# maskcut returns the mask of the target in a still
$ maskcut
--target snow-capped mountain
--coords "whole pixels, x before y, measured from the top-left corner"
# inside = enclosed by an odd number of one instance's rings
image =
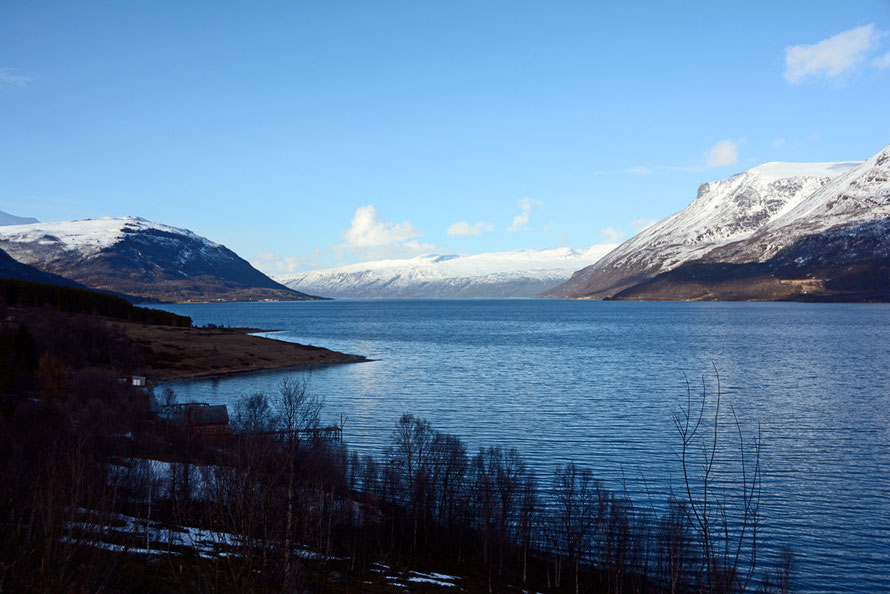
[[[745,242],[731,244],[711,255],[711,259],[734,262],[767,261],[803,240],[832,231],[846,229],[851,233],[862,225],[874,229],[874,222],[890,220],[890,145],[864,162],[840,175],[798,204],[762,227]]]
[[[291,290],[277,283],[257,270],[230,250],[190,231],[152,222],[138,217],[121,217],[8,226],[0,227],[0,247],[16,260],[49,273],[58,274],[93,288],[120,292],[150,298],[177,301],[226,301],[272,299],[289,300],[305,299],[310,297]]]
[[[790,163],[770,162],[722,180],[700,185],[696,198],[683,210],[662,220],[627,241],[590,267],[577,271],[569,281],[546,292],[544,296],[601,298],[613,296],[623,290],[688,262],[698,260],[717,248],[746,239],[773,221],[781,218],[797,208],[814,193],[857,166],[859,162],[829,163]]]
[[[753,231],[729,236],[681,261],[659,258],[659,246],[664,254],[678,254],[677,242],[659,245],[650,235],[648,241],[630,240],[594,266],[576,273],[571,280],[551,293],[577,297],[601,297],[642,300],[681,300],[698,299],[721,300],[773,300],[778,299],[883,301],[890,300],[890,150],[890,145],[867,160],[852,167],[847,164],[832,165],[827,172],[843,171],[830,176],[817,175],[818,187],[810,193],[788,199]],[[693,215],[703,210],[698,198],[689,208],[655,226],[665,228],[691,210]],[[659,268],[634,267],[637,262],[662,264]],[[684,238],[683,228],[675,227],[672,238]],[[704,216],[692,216],[689,220],[700,221]],[[774,180],[766,186],[776,188]],[[777,181],[796,179],[781,177]]]
[[[408,259],[396,259],[361,263],[291,275],[274,277],[295,290],[339,298],[508,298],[531,297],[565,280],[578,268],[593,263],[617,244],[601,244],[583,252],[565,248],[496,252],[473,255],[424,255]]]

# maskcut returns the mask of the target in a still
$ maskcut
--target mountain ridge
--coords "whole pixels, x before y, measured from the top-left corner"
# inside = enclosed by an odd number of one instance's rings
[[[209,301],[303,300],[316,298],[292,290],[270,279],[226,247],[187,230],[130,216],[0,227],[0,247],[16,260],[45,272],[60,275],[91,288],[124,293],[146,298],[180,302]]]
[[[701,185],[697,198],[685,209],[667,218],[622,245],[590,267],[577,271],[568,282],[549,290],[543,295],[561,297],[650,300],[725,299],[839,299],[885,300],[884,276],[890,254],[886,221],[890,220],[890,146],[862,162],[829,164],[766,164],[720,181]],[[720,194],[717,209],[729,218],[718,220],[737,232],[727,233],[706,216],[707,202],[700,200],[715,187],[737,184],[732,191]],[[693,236],[678,223],[691,218],[708,223],[704,235]],[[790,168],[776,165],[792,165],[795,172],[820,170],[824,175],[784,177],[776,173]],[[760,182],[739,185],[739,180],[756,180]],[[733,213],[732,204],[744,206]]]
[[[848,162],[830,163],[787,163],[771,162],[723,179],[701,184],[694,200],[684,209],[658,222],[622,244],[590,267],[576,271],[568,281],[545,292],[543,296],[556,297],[609,297],[624,289],[703,256],[715,248],[748,237],[768,222],[782,215],[834,178],[856,164]]]

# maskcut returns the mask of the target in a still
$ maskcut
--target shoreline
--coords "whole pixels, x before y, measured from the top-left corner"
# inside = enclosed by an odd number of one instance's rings
[[[150,384],[154,386],[160,386],[171,383],[183,381],[215,379],[223,379],[229,377],[248,374],[291,370],[300,371],[349,364],[371,362],[375,361],[360,355],[353,355],[332,351],[330,352],[356,358],[322,363],[300,363],[289,365],[270,367],[260,367],[202,373],[172,377],[146,376]]]
[[[288,369],[305,369],[369,361],[365,356],[338,352],[326,348],[259,336],[253,332],[271,332],[252,328],[229,329],[162,326],[116,321],[108,322],[121,329],[129,341],[137,346],[143,359],[144,376],[154,385],[184,380],[223,377],[237,374]]]

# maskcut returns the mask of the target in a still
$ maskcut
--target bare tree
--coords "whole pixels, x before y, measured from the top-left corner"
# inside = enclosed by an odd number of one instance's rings
[[[689,590],[691,586],[689,579],[693,569],[694,557],[693,527],[690,523],[690,514],[686,502],[672,496],[668,503],[668,509],[658,520],[657,528],[656,575],[660,583],[668,587],[671,594]]]
[[[518,527],[520,564],[523,584],[527,583],[528,575],[528,562],[529,552],[536,546],[535,536],[539,511],[539,501],[536,476],[533,472],[527,472],[524,477],[520,486]]]
[[[683,472],[683,484],[686,492],[689,516],[701,542],[703,556],[700,580],[704,589],[709,593],[744,592],[748,587],[756,569],[761,488],[761,471],[760,460],[761,438],[759,425],[756,435],[750,440],[750,451],[747,447],[742,428],[734,409],[730,406],[731,420],[729,432],[735,434],[737,456],[735,480],[722,480],[723,486],[715,486],[718,470],[718,456],[724,446],[721,440],[721,391],[719,375],[715,367],[716,393],[712,410],[708,409],[707,388],[703,377],[699,404],[693,404],[692,391],[687,382],[687,404],[674,414],[674,422],[682,443],[678,454]],[[695,462],[699,472],[693,476]],[[706,412],[710,420],[705,422]]]
[[[321,413],[324,403],[324,399],[309,391],[306,382],[284,378],[279,385],[279,410],[278,428],[281,438],[285,456],[286,488],[286,504],[283,546],[284,562],[284,584],[291,584],[291,561],[294,538],[295,494],[296,467],[301,435],[318,428]]]
[[[583,555],[595,526],[597,511],[597,503],[603,501],[599,494],[601,488],[589,469],[579,469],[573,462],[559,467],[554,474],[555,515],[554,520],[557,541],[560,551],[567,559],[573,568],[575,575],[575,593],[580,592],[580,567]]]
[[[436,432],[432,444],[434,463],[434,490],[439,499],[436,503],[437,516],[440,522],[450,529],[456,520],[459,502],[469,464],[466,447],[460,439],[455,436]]]
[[[434,432],[427,421],[405,413],[399,420],[394,435],[394,442],[391,452],[391,460],[399,475],[401,489],[410,510],[413,522],[412,541],[412,548],[416,548],[417,542],[419,515],[421,511],[421,502],[425,499],[430,482],[430,456]]]

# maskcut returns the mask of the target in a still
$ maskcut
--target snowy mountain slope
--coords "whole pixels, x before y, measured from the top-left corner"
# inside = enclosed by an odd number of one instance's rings
[[[286,300],[305,299],[310,297],[286,288],[267,277],[227,248],[186,230],[148,221],[137,217],[122,217],[0,227],[0,248],[18,261],[50,273],[59,274],[90,287],[158,299],[178,301],[282,299]]]
[[[769,223],[786,215],[798,207],[811,195],[859,164],[857,163],[786,163],[772,162],[721,180],[700,185],[696,199],[683,210],[655,224],[627,241],[590,267],[577,271],[569,281],[546,292],[544,296],[608,298],[624,289],[703,257],[716,248],[746,239]]]
[[[744,242],[733,243],[708,255],[708,259],[733,262],[764,261],[775,257],[783,251],[807,238],[842,228],[859,229],[858,233],[869,233],[882,227],[868,224],[874,221],[890,219],[890,145],[864,162],[842,174],[815,192],[805,200],[764,226]],[[887,236],[878,236],[876,240],[887,240]]]
[[[890,301],[890,218],[879,219],[840,227],[802,237],[768,259],[733,262],[706,258],[688,263],[619,292],[611,298],[626,300],[785,300],[812,301]]]
[[[292,275],[275,277],[279,281],[296,290],[340,298],[507,298],[530,297],[565,280],[578,268],[592,263],[613,248],[616,244],[601,244],[584,251],[576,251],[569,248],[559,248],[540,250],[521,250],[461,256],[457,255],[424,255],[413,258],[368,262]]]
[[[30,224],[39,222],[38,219],[31,217],[20,217],[0,210],[0,226]]]

